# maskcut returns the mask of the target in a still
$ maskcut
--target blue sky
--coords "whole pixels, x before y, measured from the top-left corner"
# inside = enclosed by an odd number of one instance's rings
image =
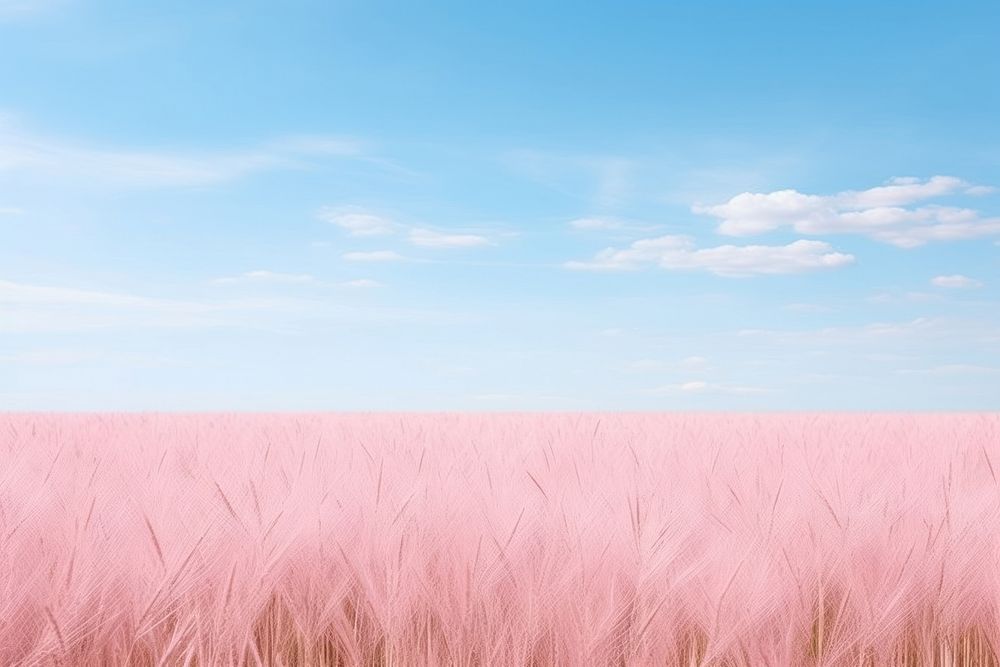
[[[0,409],[67,410],[343,409],[582,410],[1000,409],[1000,110],[1000,47],[993,33],[1000,16],[996,3],[655,3],[120,2],[108,0],[0,0]]]

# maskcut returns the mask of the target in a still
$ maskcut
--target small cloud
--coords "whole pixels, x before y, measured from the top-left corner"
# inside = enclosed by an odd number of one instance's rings
[[[358,237],[387,235],[395,232],[395,224],[390,219],[355,206],[334,208],[328,207],[320,210],[319,219],[344,229],[349,235]]]
[[[342,254],[342,258],[347,261],[358,262],[385,262],[400,261],[405,258],[395,251],[383,250],[378,251],[358,252],[349,252]]]
[[[24,212],[24,210],[19,208],[13,207],[0,207],[0,216],[13,216],[22,215]]]
[[[681,391],[688,392],[698,392],[703,391],[709,387],[708,383],[704,381],[694,381],[683,383],[678,386]]]
[[[991,186],[976,185],[978,186],[971,186],[966,189],[965,194],[973,196],[983,196],[991,194],[996,192],[996,188]]]
[[[938,287],[957,289],[977,288],[983,285],[981,281],[959,274],[945,275],[935,277],[930,280],[931,284]]]
[[[799,240],[783,246],[750,245],[746,246],[727,245],[698,249],[689,236],[667,235],[660,237],[635,241],[626,249],[608,248],[600,252],[590,261],[572,261],[564,264],[565,268],[579,270],[613,271],[632,270],[654,265],[667,270],[704,270],[724,277],[747,277],[757,275],[791,274],[823,269],[839,268],[854,263],[855,259],[852,255],[836,252],[827,242]]]
[[[414,245],[423,247],[442,248],[453,248],[476,247],[491,245],[491,241],[485,236],[474,234],[454,234],[444,233],[422,228],[415,228],[409,232],[409,240]]]
[[[481,234],[444,232],[431,229],[400,224],[385,216],[356,206],[326,207],[320,211],[319,218],[344,230],[351,236],[360,237],[384,236],[404,231],[408,232],[408,240],[412,245],[433,248],[464,248],[494,245],[490,238]],[[515,232],[507,232],[508,236],[518,234]]]
[[[706,381],[689,381],[683,383],[666,385],[653,389],[653,393],[662,394],[714,394],[737,395],[748,395],[766,393],[766,389],[762,387],[730,384],[726,383],[714,383]]]
[[[219,284],[256,283],[283,284],[304,284],[315,283],[316,279],[312,276],[307,274],[295,274],[281,273],[264,270],[257,270],[244,273],[236,276],[217,278],[212,282]]]
[[[608,218],[585,217],[587,218],[579,218],[571,221],[567,224],[574,229],[590,231],[611,230],[621,229],[623,225],[620,221]]]
[[[342,286],[352,288],[360,288],[358,289],[379,287],[383,284],[377,281],[369,279],[356,279],[354,280],[350,280],[340,283]]]

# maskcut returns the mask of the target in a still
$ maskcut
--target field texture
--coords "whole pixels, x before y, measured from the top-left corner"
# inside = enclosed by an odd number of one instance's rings
[[[587,414],[533,415],[0,415],[0,665],[747,665],[997,665],[1000,635],[1000,415],[665,415]]]

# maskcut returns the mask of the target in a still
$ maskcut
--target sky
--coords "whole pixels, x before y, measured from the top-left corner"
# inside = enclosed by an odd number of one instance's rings
[[[1000,41],[995,40],[1000,4],[900,2],[457,3],[51,0],[0,0],[0,410],[1000,410]]]

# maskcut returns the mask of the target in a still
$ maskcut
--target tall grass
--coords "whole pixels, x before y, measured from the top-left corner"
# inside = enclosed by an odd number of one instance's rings
[[[745,666],[838,665],[1000,666],[1000,415],[286,415],[12,415],[0,416],[0,665],[622,665]]]

